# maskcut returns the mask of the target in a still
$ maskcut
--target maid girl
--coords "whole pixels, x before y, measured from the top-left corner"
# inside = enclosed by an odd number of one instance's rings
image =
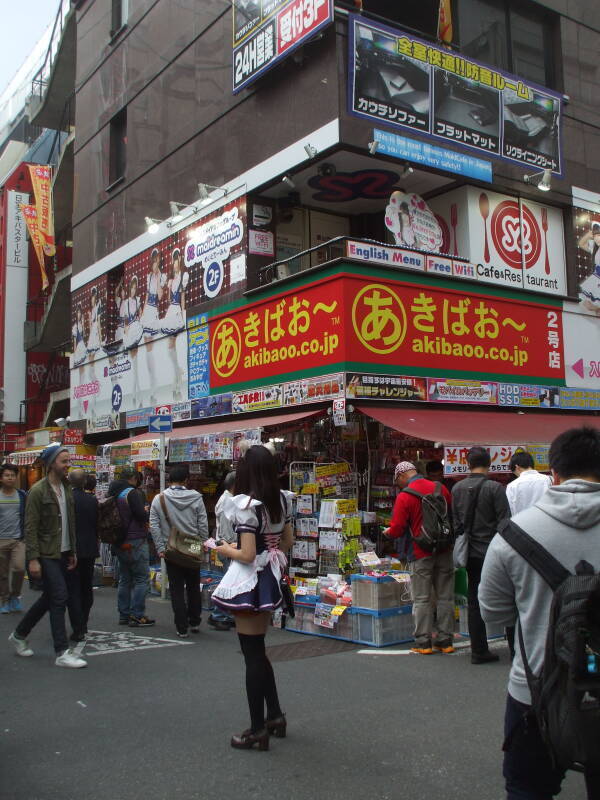
[[[101,308],[98,296],[97,286],[91,288],[91,310],[89,316],[89,333],[87,345],[87,351],[90,356],[92,361],[96,353],[102,349],[100,322],[101,316]]]
[[[73,367],[78,368],[79,381],[79,385],[85,383],[85,364],[88,354],[87,347],[85,341],[84,320],[84,316],[81,304],[76,307],[76,318],[72,329],[73,345]],[[79,407],[79,418],[82,419],[85,415],[85,411],[82,405],[82,399],[78,399]]]
[[[161,271],[161,258],[158,249],[154,248],[151,254],[151,267],[147,277],[145,302],[141,318],[146,346],[146,360],[151,388],[157,386],[154,356],[152,355],[153,345],[153,339],[161,330],[159,318],[159,303],[162,297],[167,278]],[[152,393],[150,399],[150,405],[156,404],[156,396]]]
[[[599,316],[600,316],[600,222],[593,222],[589,231],[581,237],[578,243],[579,247],[588,251],[592,257],[594,268],[593,272],[580,284],[580,293],[581,303],[585,309]]]
[[[172,276],[167,285],[169,292],[170,305],[162,321],[162,332],[171,337],[168,344],[169,356],[173,366],[174,386],[174,400],[182,400],[181,385],[185,372],[179,366],[177,358],[177,334],[185,329],[185,293],[189,280],[189,272],[182,272],[181,252],[177,247],[172,254]]]
[[[138,280],[136,276],[133,276],[130,281],[129,288],[129,294],[124,305],[124,332],[123,337],[124,349],[128,350],[130,355],[133,375],[132,401],[134,407],[138,407],[138,396],[140,391],[137,354],[138,346],[143,336],[143,328],[140,318],[140,302],[137,296]]]
[[[270,734],[283,738],[286,734],[286,720],[280,708],[273,670],[265,651],[265,636],[270,623],[271,612],[283,603],[280,580],[287,562],[284,553],[291,548],[293,541],[291,522],[291,492],[280,492],[275,458],[265,446],[251,446],[237,466],[235,486],[236,495],[228,500],[224,508],[225,517],[230,521],[237,536],[237,544],[223,543],[214,548],[221,558],[231,559],[231,564],[213,595],[213,601],[227,612],[234,615],[239,638],[246,665],[246,687],[252,727],[238,735],[233,735],[230,746],[239,749],[250,749],[256,745],[261,750],[268,750]]]

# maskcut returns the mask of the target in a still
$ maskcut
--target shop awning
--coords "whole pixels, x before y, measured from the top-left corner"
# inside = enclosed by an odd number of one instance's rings
[[[39,448],[39,449],[23,451],[16,451],[10,455],[10,462],[19,466],[27,466],[33,464],[40,455],[43,449],[44,448]]]
[[[242,417],[238,419],[219,422],[213,421],[187,427],[174,428],[166,437],[170,440],[195,437],[200,435],[214,433],[224,433],[230,431],[248,430],[259,427],[265,428],[287,424],[322,413],[322,408],[308,411],[293,412],[253,418]],[[128,444],[134,441],[150,440],[156,438],[156,434],[151,434],[147,432],[111,443],[111,445],[121,445]]]
[[[589,415],[576,415],[552,413],[519,413],[515,411],[485,411],[439,408],[409,408],[375,407],[368,405],[356,405],[359,411],[391,428],[420,439],[450,444],[462,444],[549,443],[560,433],[570,428],[585,425],[600,428],[600,417]]]

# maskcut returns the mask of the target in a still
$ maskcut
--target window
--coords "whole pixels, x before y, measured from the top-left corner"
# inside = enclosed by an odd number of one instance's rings
[[[112,5],[111,28],[110,34],[112,38],[127,24],[128,14],[128,4],[129,0],[112,0]]]
[[[553,19],[551,13],[545,9],[542,15],[532,7],[527,9],[524,3],[514,0],[458,0],[458,18],[454,21],[458,28],[458,38],[462,52],[466,55],[483,62],[513,73],[519,77],[550,87],[555,83],[552,55],[555,46],[553,42]]]
[[[390,0],[363,0],[363,11],[379,17],[383,20],[387,20],[390,24],[424,34],[430,37],[436,37],[437,31],[439,8],[439,0],[401,0],[394,2]]]
[[[110,122],[110,141],[109,164],[109,181],[110,185],[124,178],[126,165],[127,131],[127,111],[124,109],[114,116]]]

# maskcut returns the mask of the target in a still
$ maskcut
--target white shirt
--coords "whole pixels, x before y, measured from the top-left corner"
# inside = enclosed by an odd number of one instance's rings
[[[552,484],[552,480],[550,476],[544,475],[533,469],[529,469],[522,472],[518,478],[509,484],[506,489],[506,493],[510,508],[513,516],[518,513],[534,505]]]
[[[61,552],[71,551],[71,547],[68,524],[68,513],[64,486],[61,484],[57,487],[51,484],[56,494],[60,511],[61,523]]]

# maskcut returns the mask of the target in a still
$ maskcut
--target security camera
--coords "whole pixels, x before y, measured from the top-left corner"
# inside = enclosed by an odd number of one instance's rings
[[[333,163],[326,162],[318,166],[318,172],[321,177],[328,177],[336,175],[337,171],[336,167]]]
[[[67,427],[67,426],[70,422],[70,417],[60,417],[54,420],[54,422],[55,426],[60,427]]]

